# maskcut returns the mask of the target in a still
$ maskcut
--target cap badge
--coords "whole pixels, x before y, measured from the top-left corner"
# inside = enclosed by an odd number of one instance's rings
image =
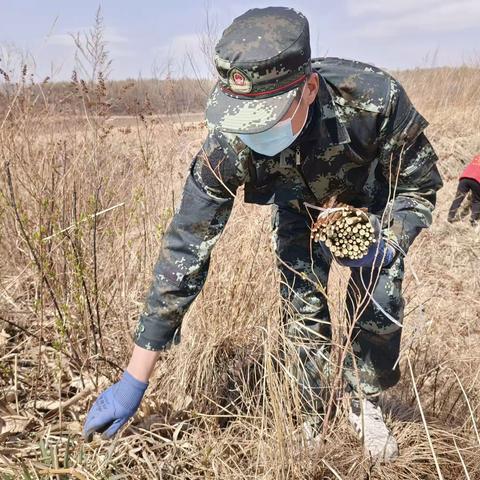
[[[228,76],[228,82],[230,90],[236,93],[250,93],[252,89],[252,81],[248,77],[246,73],[241,70],[237,68],[230,69]]]

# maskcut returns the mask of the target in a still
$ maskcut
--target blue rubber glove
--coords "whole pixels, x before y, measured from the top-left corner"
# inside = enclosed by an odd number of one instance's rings
[[[125,370],[121,379],[99,395],[87,415],[84,426],[83,435],[86,440],[90,442],[94,432],[102,433],[103,438],[111,438],[136,412],[140,404],[148,384],[136,379]]]
[[[382,237],[370,246],[366,254],[361,259],[355,259],[339,258],[335,257],[339,264],[352,268],[358,268],[362,267],[367,268],[381,268],[390,265],[395,255],[395,250],[389,245],[386,242]]]

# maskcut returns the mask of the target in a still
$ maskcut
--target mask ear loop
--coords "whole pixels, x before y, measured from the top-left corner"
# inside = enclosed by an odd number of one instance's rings
[[[303,98],[305,86],[306,86],[306,82],[305,82],[302,87],[300,91],[301,92],[297,102],[298,102],[294,112],[293,113],[289,119],[284,120],[285,122],[290,120],[290,124],[292,133],[295,137],[296,138],[302,131],[306,123],[308,115],[308,108],[302,125],[297,133],[298,134],[293,134],[293,126],[292,121],[295,116],[297,113],[301,103],[302,98]]]
[[[301,89],[300,91],[299,89],[300,94],[299,98],[298,98],[296,107],[293,113],[290,117],[283,120],[281,120],[275,124],[273,128],[277,125],[281,124],[280,125],[290,121],[290,123],[296,114],[301,103],[301,100],[303,96],[304,90],[306,83],[304,83]],[[298,97],[298,92],[297,95]]]

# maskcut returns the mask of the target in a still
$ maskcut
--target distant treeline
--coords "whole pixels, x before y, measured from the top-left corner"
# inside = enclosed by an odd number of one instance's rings
[[[46,107],[60,114],[83,114],[87,111],[94,114],[115,115],[140,115],[163,114],[172,115],[180,113],[204,111],[208,94],[213,85],[213,81],[204,79],[131,79],[115,81],[104,81],[100,73],[94,82],[88,82],[77,78],[75,72],[69,82],[51,82],[47,79],[40,83],[33,82],[25,71],[18,81],[12,82],[0,68],[0,111],[6,111],[13,98],[17,102],[30,95],[28,106],[41,109]],[[420,106],[425,108],[467,105],[473,102],[477,102],[480,97],[480,68],[466,66],[416,69],[391,72],[400,80],[409,94],[419,100]],[[439,97],[436,93],[441,85],[441,91],[448,93]]]
[[[22,98],[26,95],[30,96],[29,106],[34,105],[39,109],[52,106],[57,114],[82,114],[86,106],[89,111],[95,109],[109,115],[172,114],[191,112],[199,112],[204,111],[208,94],[213,85],[213,81],[192,79],[168,79],[164,80],[154,79],[131,79],[115,81],[103,81],[101,76],[95,83],[77,79],[75,74],[70,82],[51,82],[47,79],[40,83],[34,83],[26,77],[14,83],[0,76],[0,111],[5,111],[12,100],[21,92]]]

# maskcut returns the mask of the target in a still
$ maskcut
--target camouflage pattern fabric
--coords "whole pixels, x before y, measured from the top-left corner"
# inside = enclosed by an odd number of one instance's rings
[[[271,127],[285,114],[306,77],[311,71],[311,57],[308,21],[304,15],[290,8],[280,7],[268,7],[261,9],[251,9],[235,19],[231,25],[224,31],[222,37],[215,47],[215,64],[219,77],[217,84],[212,92],[207,106],[206,115],[208,121],[224,132],[258,133]]]
[[[280,289],[284,304],[284,323],[287,336],[299,354],[299,364],[294,367],[305,407],[311,406],[316,412],[321,408],[325,383],[321,380],[334,370],[330,365],[329,356],[331,340],[330,316],[327,301],[327,281],[333,258],[319,244],[311,242],[308,216],[286,207],[275,207],[272,217],[274,245],[282,280]],[[391,316],[400,324],[403,319],[404,302],[401,291],[404,273],[403,257],[399,255],[390,265],[380,269],[352,269],[346,297],[349,323],[354,325],[351,344],[355,357],[348,354],[344,366],[344,376],[352,388],[368,395],[376,395],[384,389],[394,385],[399,380],[399,370],[396,364],[400,348],[401,326],[391,321],[383,312]]]
[[[324,369],[328,364],[331,337],[330,316],[327,303],[327,282],[332,258],[325,256],[319,245],[311,242],[309,226],[310,222],[309,217],[286,206],[274,206],[272,214],[272,240],[277,259],[277,265],[281,273],[280,291],[283,302],[283,321],[285,332],[290,344],[298,353],[298,358],[292,360],[290,367],[297,380],[302,403],[307,411],[321,411],[325,382],[321,381],[328,372]],[[288,351],[288,345],[283,347]]]
[[[402,295],[402,283],[404,276],[404,261],[402,256],[398,255],[396,259],[389,265],[378,270],[366,269],[352,269],[351,276],[347,292],[347,307],[350,321],[354,322],[351,347],[355,356],[347,355],[344,370],[344,376],[354,390],[359,390],[366,395],[375,395],[397,383],[400,377],[398,362],[402,329],[405,302]],[[384,312],[390,315],[398,324],[391,321]]]
[[[358,62],[334,58],[312,60],[312,69],[320,75],[320,88],[316,100],[310,108],[308,123],[292,146],[273,157],[260,156],[244,145],[235,134],[223,132],[211,123],[204,146],[193,160],[180,207],[165,234],[159,258],[154,269],[154,278],[135,334],[136,344],[147,349],[160,350],[170,342],[181,325],[183,315],[202,287],[207,275],[211,251],[228,219],[233,203],[233,196],[239,185],[245,185],[245,201],[260,204],[275,204],[280,212],[293,212],[302,219],[301,228],[292,226],[292,242],[299,242],[308,232],[308,218],[304,202],[319,205],[334,194],[341,201],[357,207],[364,207],[381,218],[384,232],[399,245],[402,253],[397,255],[390,269],[382,270],[372,294],[378,303],[401,324],[403,313],[401,285],[403,274],[403,257],[420,231],[431,224],[437,190],[443,185],[436,166],[437,156],[423,132],[428,123],[413,107],[401,85],[392,77],[378,68]],[[398,370],[390,370],[398,354],[400,328],[390,322],[374,304],[369,304],[357,321],[354,364],[360,374],[360,385],[368,394],[390,386],[398,380]],[[322,321],[322,331],[328,332],[329,316],[320,293],[326,282],[328,260],[316,253],[315,262],[310,260],[304,247],[297,243],[287,255],[286,262],[301,274],[289,278],[293,308],[299,325]],[[321,279],[319,292],[310,291],[300,278],[316,274]],[[352,271],[351,292],[361,290],[362,280],[358,271]],[[278,227],[281,231],[290,228],[282,224],[280,214]],[[307,298],[303,307],[294,305],[303,299]],[[347,378],[355,386],[355,379],[346,373]],[[354,301],[349,310],[356,309]]]

